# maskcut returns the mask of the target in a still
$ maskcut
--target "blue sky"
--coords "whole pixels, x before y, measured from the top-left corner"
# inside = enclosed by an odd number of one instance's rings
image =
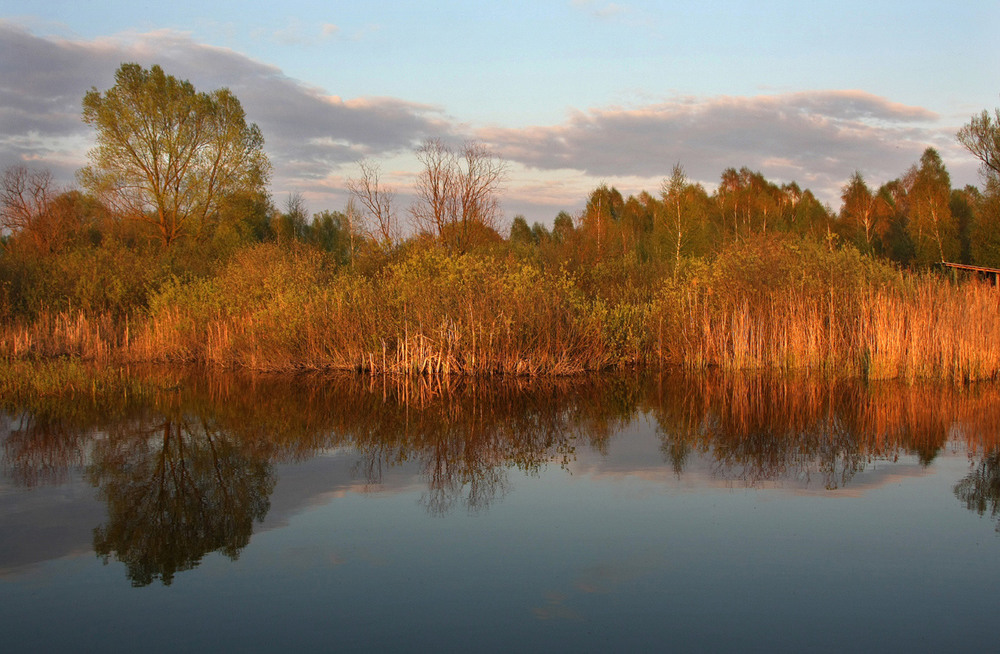
[[[479,3],[465,2],[124,2],[0,1],[0,167],[20,162],[49,167],[68,183],[85,158],[91,136],[79,120],[80,100],[89,87],[108,88],[121,61],[162,65],[167,72],[190,80],[201,90],[229,86],[262,129],[274,167],[272,191],[278,205],[289,192],[302,191],[312,211],[343,208],[345,179],[356,174],[358,158],[376,158],[404,204],[416,168],[411,151],[423,138],[482,139],[512,163],[503,202],[506,213],[549,223],[558,210],[578,211],[590,189],[605,181],[628,193],[656,189],[675,163],[682,163],[690,177],[712,188],[725,167],[748,166],[776,182],[797,181],[837,208],[839,188],[857,168],[873,186],[902,175],[928,145],[939,149],[956,186],[979,183],[976,162],[954,143],[954,132],[975,112],[1000,105],[1000,49],[994,46],[1000,27],[1000,3],[991,1],[923,2],[620,2],[586,1]]]

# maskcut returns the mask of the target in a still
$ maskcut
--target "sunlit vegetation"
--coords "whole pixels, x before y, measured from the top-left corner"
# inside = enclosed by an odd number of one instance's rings
[[[245,123],[239,102],[227,92],[200,93],[159,70],[123,65],[111,90],[86,94],[85,117],[98,131],[98,144],[81,176],[87,191],[55,188],[48,172],[17,167],[6,170],[2,180],[3,243],[0,252],[0,356],[9,362],[66,356],[106,365],[167,362],[256,370],[351,370],[377,374],[564,374],[636,365],[822,372],[829,376],[976,381],[1000,377],[998,297],[990,278],[956,277],[939,267],[940,261],[1000,267],[1000,188],[996,168],[997,125],[988,113],[973,118],[958,138],[983,164],[984,188],[953,189],[946,168],[933,148],[899,178],[872,189],[859,171],[845,183],[839,214],[793,182],[779,185],[746,168],[724,170],[714,192],[689,180],[680,164],[669,171],[657,193],[626,197],[606,184],[592,191],[579,215],[560,212],[549,226],[517,218],[503,228],[499,208],[507,166],[480,142],[455,148],[435,139],[420,145],[415,204],[401,212],[375,161],[362,162],[345,210],[309,214],[301,195],[291,194],[280,211],[266,192],[268,166],[259,129]],[[143,120],[159,127],[136,141],[123,138]]]

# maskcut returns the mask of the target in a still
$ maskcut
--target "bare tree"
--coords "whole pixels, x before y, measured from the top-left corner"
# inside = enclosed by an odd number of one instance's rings
[[[425,142],[415,153],[423,166],[416,185],[416,201],[410,210],[416,227],[435,235],[449,246],[461,251],[467,250],[475,234],[483,229],[496,230],[501,218],[499,195],[507,176],[507,164],[480,142],[468,141],[457,154],[437,138]]]
[[[364,229],[364,222],[362,214],[357,208],[353,194],[348,200],[345,209],[344,214],[347,224],[349,240],[349,263],[352,268],[354,264],[354,254],[356,250],[355,243],[355,237],[359,229]]]
[[[0,185],[0,226],[12,232],[19,232],[30,228],[39,216],[47,212],[49,205],[54,194],[51,189],[52,183],[52,175],[48,170],[29,169],[23,166],[11,166],[4,171]]]
[[[464,228],[473,223],[478,223],[496,230],[501,217],[498,195],[506,179],[507,171],[507,163],[491,152],[482,143],[473,141],[465,143],[458,163],[457,175],[459,220]]]
[[[400,239],[399,225],[393,209],[395,195],[393,190],[383,185],[380,180],[381,172],[379,165],[373,161],[363,160],[358,163],[362,176],[347,180],[347,187],[351,194],[363,207],[363,211],[357,211],[356,205],[348,204],[348,218],[353,232],[355,218],[360,223],[370,223],[370,227],[366,224],[364,231],[369,232],[385,248],[389,248]]]
[[[61,233],[63,226],[60,218],[56,200],[62,192],[54,186],[51,172],[43,169],[29,169],[23,166],[13,166],[4,170],[3,174],[0,178],[0,228],[13,234],[19,234],[26,238],[38,249],[47,251],[53,249],[66,235]]]
[[[417,198],[410,211],[416,227],[440,237],[453,220],[454,212],[454,198],[455,158],[451,150],[440,139],[428,139],[417,149],[416,155],[423,168],[417,179],[415,191]]]

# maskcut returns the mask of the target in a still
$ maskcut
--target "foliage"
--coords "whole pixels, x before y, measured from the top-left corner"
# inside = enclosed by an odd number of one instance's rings
[[[206,237],[219,223],[225,198],[259,192],[265,185],[271,168],[263,149],[263,138],[257,125],[247,125],[244,110],[235,96],[226,88],[207,93],[196,91],[191,83],[166,74],[158,65],[147,70],[134,63],[125,63],[116,72],[114,86],[103,94],[94,88],[83,99],[83,121],[96,129],[97,146],[90,153],[91,165],[80,171],[84,186],[106,201],[122,217],[151,225],[155,237],[166,247],[185,236]]]

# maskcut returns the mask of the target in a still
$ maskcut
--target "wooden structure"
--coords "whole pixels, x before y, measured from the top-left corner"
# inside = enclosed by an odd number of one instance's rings
[[[1000,269],[976,266],[941,261],[941,265],[952,269],[953,270],[962,270],[980,273],[994,276],[994,283],[998,286],[1000,286]]]

